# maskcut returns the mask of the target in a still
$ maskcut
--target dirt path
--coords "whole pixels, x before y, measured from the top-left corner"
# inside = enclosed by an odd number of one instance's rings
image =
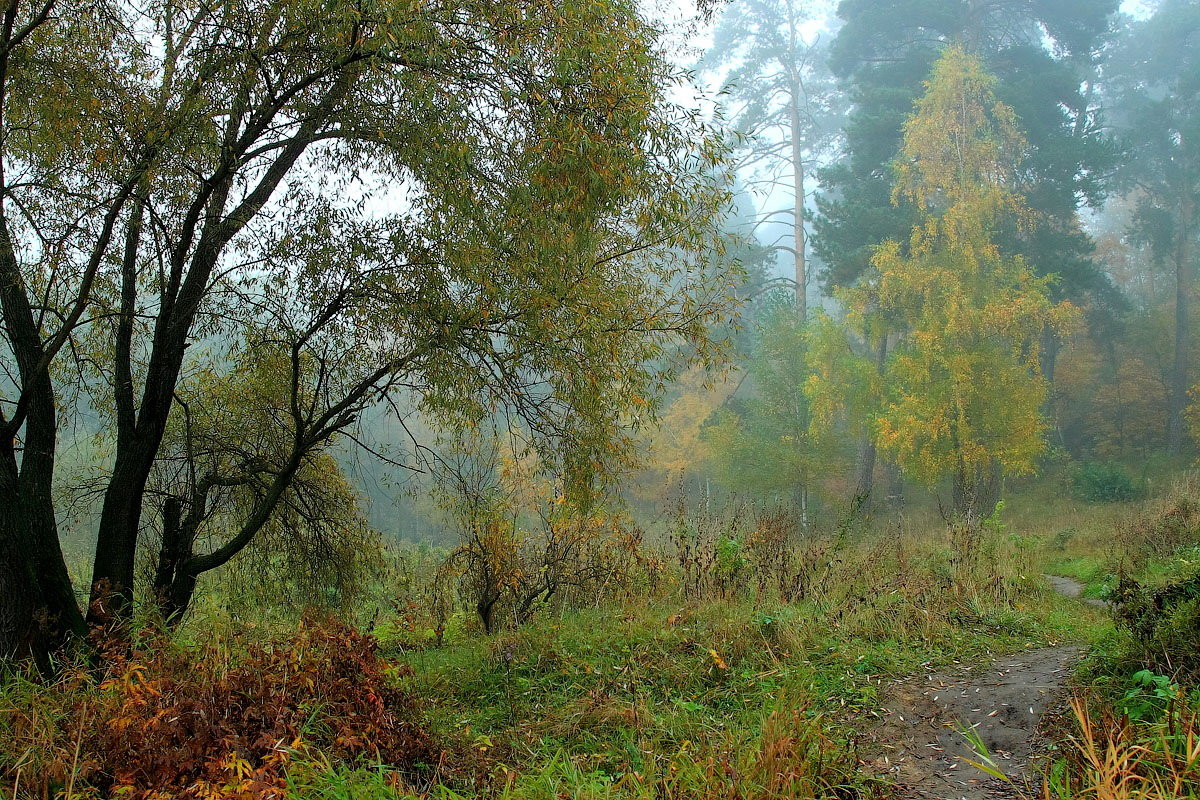
[[[985,666],[964,664],[944,673],[909,677],[896,682],[885,693],[886,700],[879,726],[871,736],[880,751],[872,766],[892,774],[914,800],[990,800],[1019,797],[1017,789],[1024,782],[1029,761],[1034,754],[1039,720],[1063,686],[1081,650],[1070,646],[1035,649],[1001,658]],[[962,759],[979,760],[960,731],[973,727],[994,760],[1015,785],[988,776]],[[1070,579],[1047,576],[1056,591],[1077,598],[1082,587]]]
[[[1059,593],[1069,597],[1078,598],[1083,602],[1098,607],[1107,607],[1107,602],[1093,597],[1082,597],[1081,594],[1084,588],[1083,584],[1067,577],[1051,575],[1045,575],[1052,588]]]

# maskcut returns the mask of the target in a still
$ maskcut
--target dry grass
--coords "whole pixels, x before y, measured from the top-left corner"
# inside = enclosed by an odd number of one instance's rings
[[[1098,800],[1182,800],[1200,797],[1200,721],[1195,710],[1180,703],[1174,704],[1161,721],[1150,724],[1137,724],[1105,707],[1077,695],[1070,701],[1078,732],[1068,739],[1067,756],[1052,773],[1044,788],[1045,800],[1073,800],[1078,797]]]

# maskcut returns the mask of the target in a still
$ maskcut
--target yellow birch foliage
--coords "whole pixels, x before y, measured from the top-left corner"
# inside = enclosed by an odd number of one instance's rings
[[[884,319],[903,336],[887,366],[883,403],[875,421],[879,446],[913,476],[931,483],[948,474],[968,475],[996,464],[1009,473],[1029,473],[1043,445],[1041,408],[1047,393],[1038,365],[1038,339],[1047,326],[1066,330],[1078,314],[1070,304],[1050,302],[1047,279],[1037,277],[1021,257],[1003,254],[994,239],[1001,224],[1027,225],[1031,220],[1022,198],[1010,188],[1025,145],[1011,109],[995,99],[992,79],[978,59],[953,46],[936,63],[926,91],[905,126],[903,142],[896,164],[895,197],[913,202],[923,213],[908,242],[888,241],[878,247],[872,259],[878,282],[850,294],[851,323],[866,329],[872,317]]]
[[[725,404],[741,382],[742,373],[713,373],[699,365],[686,371],[677,381],[678,395],[668,406],[659,421],[659,425],[647,436],[642,445],[646,465],[636,484],[635,493],[646,498],[657,497],[664,485],[671,485],[681,480],[690,472],[701,468],[710,456],[708,444],[700,433],[715,412]]]

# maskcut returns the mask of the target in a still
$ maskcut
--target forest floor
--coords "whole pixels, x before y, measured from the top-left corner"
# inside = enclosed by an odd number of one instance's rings
[[[1029,768],[1042,750],[1038,727],[1044,713],[1064,696],[1066,682],[1083,650],[1075,646],[1040,647],[999,658],[986,665],[964,664],[949,670],[897,679],[883,692],[879,723],[873,727],[868,744],[875,768],[890,775],[915,800],[995,800],[1031,796],[1038,770]],[[1083,586],[1071,578],[1046,575],[1055,592],[1101,607],[1104,601],[1080,597]],[[992,777],[971,763],[988,759],[1008,780]],[[965,733],[971,729],[986,751],[979,755]]]

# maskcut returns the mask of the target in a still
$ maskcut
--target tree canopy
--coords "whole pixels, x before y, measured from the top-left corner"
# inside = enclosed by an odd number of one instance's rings
[[[650,28],[631,2],[290,0],[153,3],[141,9],[113,3],[17,0],[4,8],[0,37],[0,298],[5,365],[14,365],[0,391],[0,505],[15,510],[0,519],[0,651],[44,653],[85,624],[62,558],[53,493],[61,410],[94,408],[111,421],[111,459],[104,464],[88,619],[95,625],[122,619],[134,600],[136,555],[177,517],[209,519],[216,496],[239,496],[202,542],[185,526],[176,547],[175,570],[200,571],[233,558],[278,515],[329,443],[351,434],[362,409],[402,390],[442,424],[470,426],[484,414],[509,412],[576,490],[587,491],[628,459],[627,427],[652,415],[661,388],[680,361],[716,355],[708,325],[724,313],[730,277],[696,265],[719,245],[715,220],[726,204],[722,142],[690,113],[665,99],[675,75]],[[222,417],[230,392],[271,400]]]
[[[1005,254],[996,243],[996,232],[1004,222],[1029,215],[1023,200],[1014,190],[1014,169],[1025,146],[1012,109],[995,98],[995,79],[986,73],[980,60],[959,47],[950,47],[935,64],[927,89],[904,127],[904,141],[895,162],[895,196],[911,203],[920,216],[907,241],[889,240],[876,248],[871,263],[879,278],[846,294],[852,323],[863,329],[881,316],[900,337],[884,368],[884,402],[874,422],[878,445],[914,477],[931,484],[946,476],[954,477],[955,513],[976,520],[991,513],[999,472],[1031,472],[1042,445],[1045,382],[1039,371],[1037,342],[1045,326],[1065,330],[1075,313],[1069,304],[1051,302],[1049,280],[1037,277],[1022,256]]]

